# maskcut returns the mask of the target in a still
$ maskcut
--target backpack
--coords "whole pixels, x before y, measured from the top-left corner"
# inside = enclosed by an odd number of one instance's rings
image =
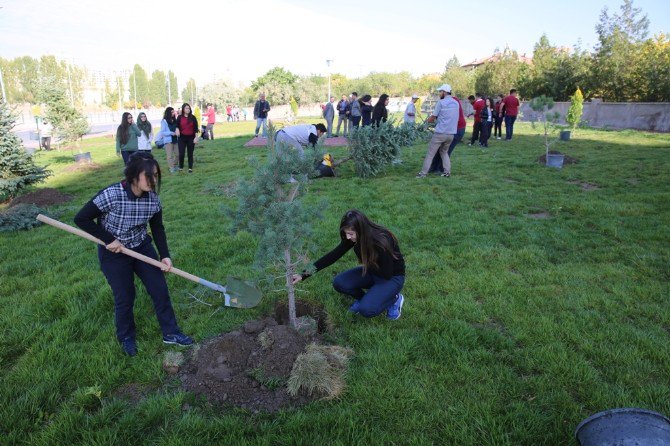
[[[162,134],[159,132],[156,136],[154,141],[157,149],[163,149],[165,145],[163,142]]]

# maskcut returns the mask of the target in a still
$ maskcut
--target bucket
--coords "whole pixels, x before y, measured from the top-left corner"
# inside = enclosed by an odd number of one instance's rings
[[[547,154],[546,157],[546,166],[551,167],[558,168],[562,168],[564,160],[564,154]]]
[[[74,158],[75,162],[79,163],[82,162],[91,162],[91,153],[89,152],[83,152],[85,153],[74,154]]]
[[[638,445],[661,446],[670,446],[670,419],[656,412],[637,408],[619,408],[601,412],[591,416],[580,423],[575,431],[575,436],[580,446],[599,446],[612,445],[627,446]]]
[[[563,130],[561,131],[559,136],[561,141],[566,141],[570,140],[571,132],[572,131],[567,130]]]

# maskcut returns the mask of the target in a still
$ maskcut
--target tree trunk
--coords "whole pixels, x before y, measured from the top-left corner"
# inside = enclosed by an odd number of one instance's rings
[[[291,259],[291,254],[290,249],[286,248],[284,251],[284,258],[286,274],[286,286],[288,298],[288,310],[289,320],[293,328],[297,329],[296,307],[295,304],[295,288],[292,282],[294,272],[294,268]]]

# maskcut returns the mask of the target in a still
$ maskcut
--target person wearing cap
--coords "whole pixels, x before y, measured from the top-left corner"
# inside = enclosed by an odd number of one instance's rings
[[[304,147],[310,144],[314,147],[318,141],[319,137],[327,132],[326,126],[321,123],[316,124],[311,124],[297,125],[285,127],[276,132],[275,143],[282,143],[286,146],[293,147],[299,152],[301,156],[304,154]]]
[[[441,156],[444,171],[441,176],[446,177],[450,177],[451,166],[448,154],[448,149],[457,131],[457,127],[459,116],[459,103],[451,97],[451,86],[448,84],[444,84],[438,88],[440,100],[438,101],[432,114],[426,121],[430,123],[436,122],[434,133],[429,144],[428,151],[425,157],[421,171],[417,174],[417,178],[425,178],[430,167],[435,154],[439,152]]]
[[[418,94],[414,94],[411,99],[406,108],[404,115],[404,123],[408,124],[413,125],[415,124],[416,116],[416,108],[415,104],[419,98]]]

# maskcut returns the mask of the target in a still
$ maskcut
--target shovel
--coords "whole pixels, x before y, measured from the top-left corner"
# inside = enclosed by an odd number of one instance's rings
[[[211,282],[174,267],[167,271],[221,293],[223,294],[225,306],[239,308],[251,308],[256,306],[260,302],[262,295],[260,291],[252,285],[240,279],[232,277],[228,277],[226,286]],[[84,231],[41,214],[39,214],[36,220],[89,240],[106,247],[104,242]],[[164,263],[136,252],[127,248],[123,247],[121,251],[124,254],[159,268],[162,270],[167,266]]]

